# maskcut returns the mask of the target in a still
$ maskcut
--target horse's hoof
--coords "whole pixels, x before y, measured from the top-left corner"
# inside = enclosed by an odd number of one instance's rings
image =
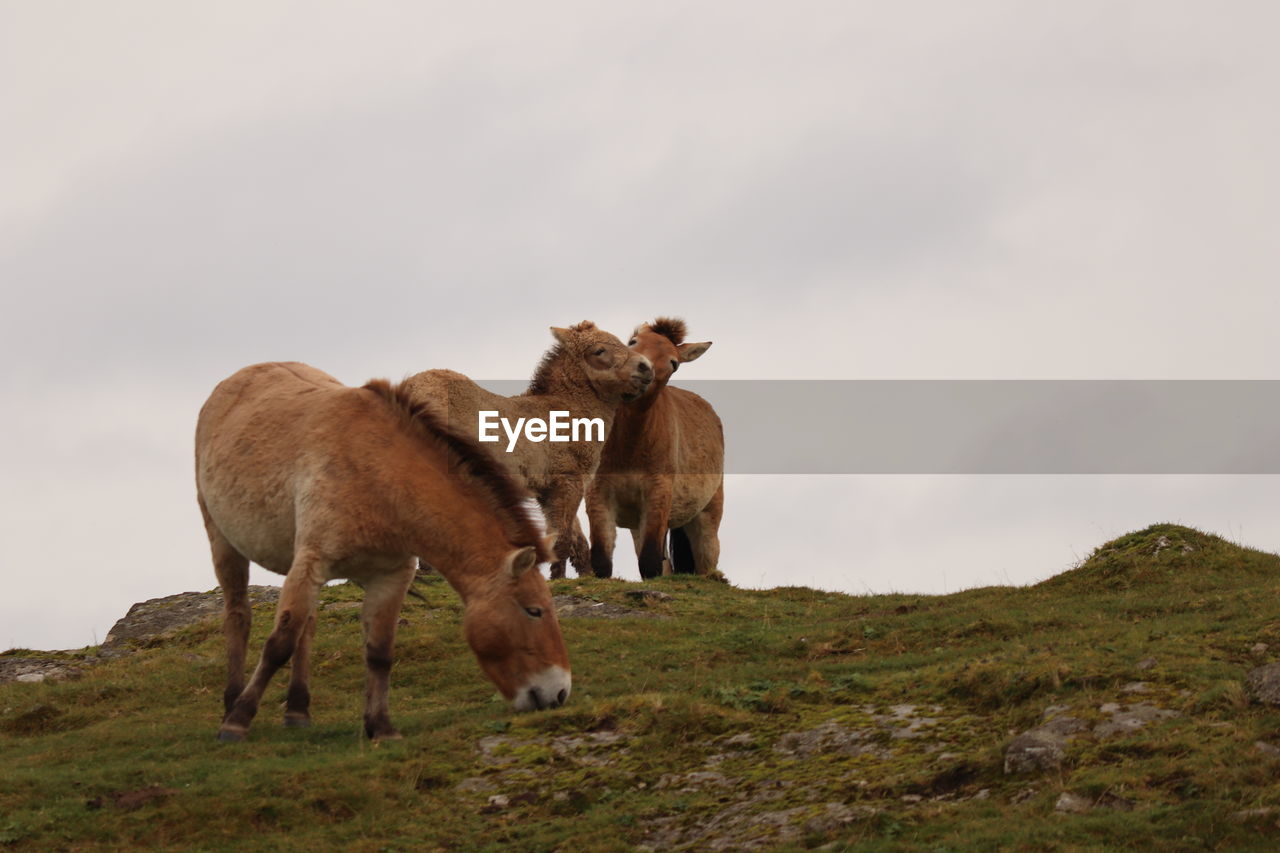
[[[311,726],[311,721],[309,717],[299,716],[294,716],[286,715],[284,718],[284,725],[287,727],[307,727]]]
[[[224,728],[219,730],[217,738],[222,742],[241,742],[245,740],[245,732],[228,729]]]

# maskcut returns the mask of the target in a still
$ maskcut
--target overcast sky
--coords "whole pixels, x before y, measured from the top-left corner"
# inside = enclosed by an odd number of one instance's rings
[[[547,327],[590,319],[620,335],[657,314],[679,314],[713,349],[681,378],[1276,378],[1280,212],[1278,9],[1273,3],[1127,2],[809,3],[548,3],[0,2],[0,393],[5,401],[0,446],[0,646],[77,647],[97,641],[133,601],[215,585],[193,492],[191,448],[196,411],[215,383],[243,365],[269,359],[305,360],[350,383],[444,366],[481,378],[524,378],[551,341]],[[1181,521],[1272,550],[1280,549],[1275,477],[732,477],[727,487],[722,569],[742,586],[800,584],[847,591],[946,591],[993,583],[1025,583],[1063,570],[1107,538],[1156,521]]]

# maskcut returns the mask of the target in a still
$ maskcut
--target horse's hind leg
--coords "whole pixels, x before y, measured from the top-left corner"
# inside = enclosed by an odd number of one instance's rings
[[[284,722],[285,726],[310,726],[309,706],[310,702],[309,681],[311,647],[316,625],[316,615],[312,613],[299,637],[292,660],[290,672],[290,683],[287,694]]]
[[[682,530],[687,534],[696,572],[700,575],[723,579],[723,575],[718,571],[720,548],[718,532],[723,510],[723,482],[712,499]]]
[[[365,598],[362,613],[367,671],[364,722],[366,735],[372,740],[401,737],[389,718],[389,676],[393,661],[395,635],[401,609],[415,572],[414,560],[409,560],[401,571],[379,576],[365,584]]]
[[[230,544],[214,524],[201,497],[199,502],[210,544],[215,573],[224,598],[223,628],[227,653],[227,682],[224,691],[224,711],[230,711],[232,705],[243,689],[245,678],[244,667],[248,637],[250,632],[252,613],[247,593],[249,561]]]
[[[261,657],[253,675],[228,712],[219,731],[219,739],[229,741],[242,740],[256,714],[263,694],[272,677],[291,657],[315,616],[316,601],[319,589],[323,582],[320,570],[323,564],[316,554],[301,549],[295,557],[282,588],[273,631],[267,639]]]

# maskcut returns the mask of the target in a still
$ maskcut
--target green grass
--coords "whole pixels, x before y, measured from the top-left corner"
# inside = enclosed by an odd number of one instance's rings
[[[325,589],[314,657],[312,728],[281,727],[285,676],[278,675],[246,744],[217,743],[223,668],[220,632],[213,621],[91,670],[78,682],[0,685],[0,846],[16,849],[162,848],[214,850],[344,846],[356,850],[625,850],[639,845],[704,847],[716,839],[774,847],[884,850],[1273,849],[1280,841],[1277,818],[1233,819],[1235,811],[1280,806],[1280,763],[1253,747],[1259,739],[1280,743],[1280,710],[1249,703],[1240,686],[1246,670],[1269,659],[1249,652],[1260,640],[1280,651],[1280,559],[1181,527],[1159,525],[1105,544],[1078,568],[1036,586],[972,590],[947,596],[848,596],[800,588],[748,591],[694,578],[665,578],[647,584],[674,597],[647,607],[663,619],[565,619],[563,625],[574,667],[574,694],[565,708],[537,714],[513,715],[481,675],[460,634],[458,598],[440,582],[423,586],[427,603],[409,599],[398,642],[391,710],[405,740],[373,746],[360,737],[363,669],[353,586]],[[1092,722],[1113,701],[1148,701],[1182,714],[1124,737],[1076,743],[1061,771],[1026,778],[1002,775],[1003,747],[1055,703]],[[553,582],[554,591],[632,606],[624,582],[581,579]],[[1133,806],[1065,816],[1052,808],[1063,791]],[[894,737],[891,708],[908,702],[931,721],[917,738]],[[790,752],[787,744],[827,724],[851,743]],[[843,822],[823,821],[828,804],[870,808]],[[258,610],[252,649],[261,649],[270,613]],[[155,787],[157,796],[118,803],[118,794]],[[1121,687],[1147,681],[1148,693],[1125,697]]]

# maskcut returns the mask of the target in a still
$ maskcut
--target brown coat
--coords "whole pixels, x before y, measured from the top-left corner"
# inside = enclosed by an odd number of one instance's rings
[[[557,344],[545,354],[528,389],[521,395],[508,397],[489,392],[461,373],[449,370],[429,370],[410,377],[403,385],[414,400],[432,405],[446,415],[451,428],[476,437],[480,411],[494,411],[514,425],[518,418],[548,419],[552,411],[568,411],[571,418],[600,418],[607,438],[620,401],[635,398],[648,386],[653,375],[649,361],[588,321],[567,329],[552,328]],[[557,442],[520,440],[509,454],[506,435],[500,431],[501,441],[481,445],[515,474],[535,494],[544,511],[549,529],[559,535],[551,577],[564,577],[566,559],[571,558],[581,574],[587,562],[575,519],[584,491],[599,462],[604,441]]]
[[[365,588],[363,620],[367,669],[365,728],[371,738],[397,736],[388,714],[387,693],[398,614],[413,577],[416,556],[431,561],[465,600],[464,632],[483,670],[518,710],[562,704],[570,688],[568,660],[547,585],[535,565],[552,559],[551,543],[526,491],[466,437],[457,435],[429,411],[413,406],[405,392],[382,381],[351,389],[319,370],[297,363],[270,363],[247,367],[217,385],[201,411],[196,433],[196,488],[224,601],[228,671],[221,739],[242,740],[274,671],[293,658],[285,721],[291,725],[309,722],[309,654],[319,588],[333,578],[352,578]],[[274,626],[252,678],[245,684],[244,663],[251,616],[246,592],[249,560],[285,577]]]
[[[620,406],[594,478],[587,492],[587,511],[591,526],[591,565],[598,577],[610,577],[617,526],[632,531],[641,576],[647,579],[667,571],[666,531],[671,530],[670,570],[718,576],[719,549],[718,528],[723,510],[723,426],[710,405],[696,394],[667,384],[678,367],[701,356],[712,343],[683,343],[685,328],[682,321],[662,318],[637,328],[629,345],[652,362],[656,378],[641,399]]]

